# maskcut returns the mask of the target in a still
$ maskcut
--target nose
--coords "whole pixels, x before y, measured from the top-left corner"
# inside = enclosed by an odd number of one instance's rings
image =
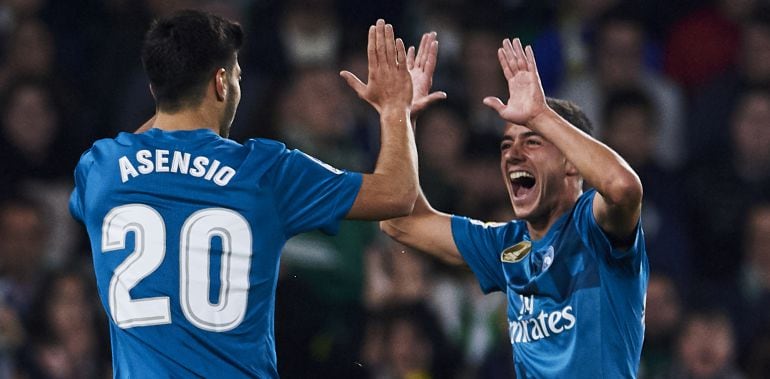
[[[503,156],[506,161],[512,163],[518,163],[522,162],[526,159],[523,153],[522,145],[518,143],[514,143],[505,151]]]

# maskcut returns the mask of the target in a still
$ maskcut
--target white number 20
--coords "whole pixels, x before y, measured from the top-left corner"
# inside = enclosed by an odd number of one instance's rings
[[[180,272],[180,304],[186,319],[198,328],[209,331],[222,332],[236,328],[243,320],[247,308],[249,284],[249,274],[252,251],[252,235],[248,222],[237,212],[222,208],[209,208],[195,212],[184,222],[180,234],[179,266]],[[169,298],[164,296],[138,299],[132,299],[129,291],[158,268],[163,261],[166,251],[166,227],[162,216],[153,208],[140,204],[130,204],[114,208],[105,216],[102,226],[102,253],[124,249],[127,233],[133,231],[135,236],[135,249],[115,270],[110,282],[109,293],[109,306],[112,319],[121,328],[158,325],[171,323]],[[222,240],[221,276],[218,303],[213,304],[209,301],[211,242],[212,237],[218,237]]]

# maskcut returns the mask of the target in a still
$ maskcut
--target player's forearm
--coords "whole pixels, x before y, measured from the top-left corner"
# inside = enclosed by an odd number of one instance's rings
[[[556,146],[575,167],[587,183],[594,188],[611,204],[631,209],[638,207],[642,198],[642,185],[637,175],[623,158],[608,147],[570,124],[550,108],[530,121],[528,127],[537,132]]]
[[[413,204],[412,210],[410,214],[402,217],[394,218],[382,221],[380,225],[383,228],[390,226],[398,230],[407,231],[412,229],[409,225],[424,216],[430,215],[434,213],[438,213],[429,203],[424,194],[421,188],[418,187],[417,197]],[[398,233],[398,235],[392,235],[384,229],[383,230],[388,234],[399,242],[415,247],[410,245],[408,240],[402,240],[399,238],[404,238],[406,237],[405,233]]]
[[[431,206],[418,182],[416,188],[417,192],[413,207],[409,215],[384,221],[381,227],[390,223],[394,226],[407,223],[410,219],[415,219],[422,215],[429,215],[433,213],[437,213],[437,211]],[[418,112],[410,112],[410,125],[413,131],[416,129]],[[419,178],[418,169],[418,162],[416,162],[415,171],[417,174],[417,178]],[[403,243],[402,241],[398,241]]]
[[[449,265],[466,265],[459,252],[452,237],[451,224],[451,216],[436,210],[431,206],[420,188],[412,213],[408,216],[391,219],[380,222],[380,229],[390,237],[402,244],[438,259]]]
[[[384,108],[380,116],[381,128],[381,146],[375,169],[373,174],[381,178],[382,191],[392,199],[396,208],[405,209],[406,213],[399,216],[411,213],[418,191],[417,152],[408,109],[395,107],[393,108]]]
[[[414,223],[424,222],[419,217],[409,216],[404,218],[409,220],[393,219],[380,222],[380,229],[386,234],[398,242],[421,253],[426,254],[448,265],[455,266],[467,266],[461,255],[453,245],[451,248],[445,248],[440,244],[436,244],[434,240],[436,237],[432,235],[420,234],[413,233],[415,229],[419,230],[414,225]],[[451,239],[444,244],[454,243]],[[445,233],[435,233],[440,235]]]

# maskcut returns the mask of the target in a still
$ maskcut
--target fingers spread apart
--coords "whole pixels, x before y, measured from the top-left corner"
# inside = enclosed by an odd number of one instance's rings
[[[502,46],[498,52],[498,57],[503,68],[506,79],[510,79],[509,74],[514,75],[519,71],[523,71],[536,72],[537,70],[531,46],[527,45],[526,48],[523,47],[519,38],[514,38],[512,41],[507,38],[503,40]]]

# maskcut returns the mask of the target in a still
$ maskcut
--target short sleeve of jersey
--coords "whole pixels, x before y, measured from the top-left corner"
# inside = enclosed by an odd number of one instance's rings
[[[474,273],[484,294],[496,291],[504,291],[506,287],[506,280],[500,259],[500,255],[505,243],[507,224],[495,224],[485,223],[465,217],[452,216],[452,232],[455,243],[463,258]]]
[[[576,226],[585,242],[592,250],[601,254],[609,254],[610,258],[621,259],[634,256],[638,256],[644,247],[644,241],[641,223],[641,219],[637,224],[634,234],[634,241],[628,249],[622,250],[613,247],[608,237],[598,224],[593,213],[593,204],[596,194],[596,190],[590,190],[585,193],[579,198],[574,211],[574,218]]]
[[[74,176],[75,186],[69,200],[69,210],[73,218],[83,223],[84,217],[84,197],[86,178],[88,174],[88,171],[93,163],[93,158],[88,149],[81,157],[75,169]]]
[[[348,213],[360,189],[362,178],[361,174],[336,169],[298,150],[289,150],[285,149],[280,153],[280,157],[271,170],[278,210],[282,216],[288,236],[312,230],[319,229],[328,234],[335,234],[338,230],[340,221]]]

